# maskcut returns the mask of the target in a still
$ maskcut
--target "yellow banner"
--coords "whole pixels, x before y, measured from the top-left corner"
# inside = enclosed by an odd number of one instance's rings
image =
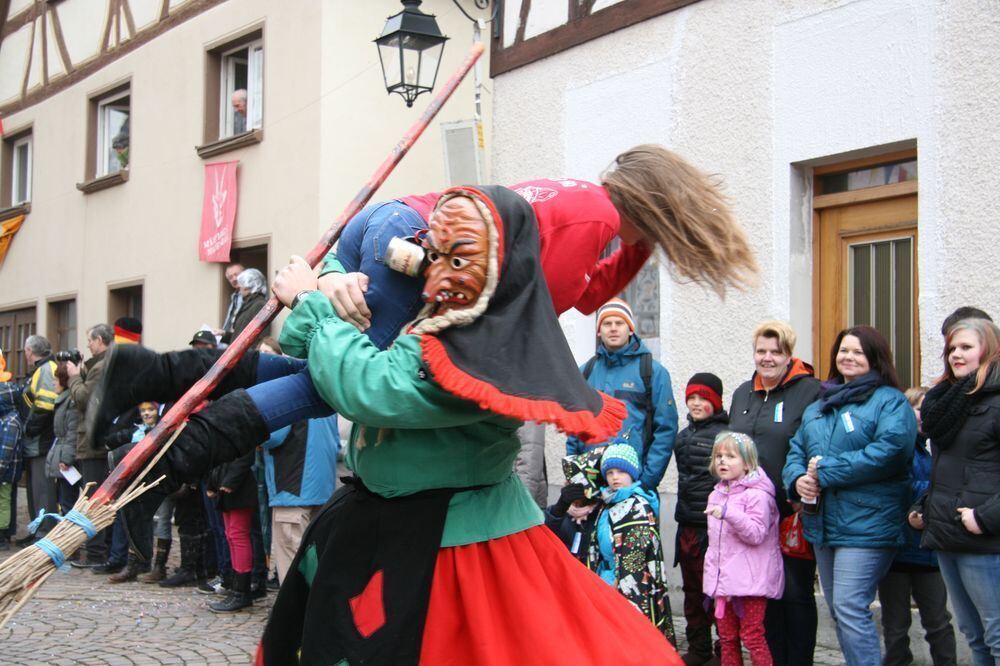
[[[0,267],[2,265],[11,242],[15,234],[21,227],[25,218],[24,214],[19,216],[0,222]]]

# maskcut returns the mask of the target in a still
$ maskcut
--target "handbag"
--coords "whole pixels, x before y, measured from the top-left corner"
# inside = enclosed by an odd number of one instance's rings
[[[790,516],[786,517],[780,521],[779,536],[780,546],[783,555],[800,559],[811,560],[815,559],[811,545],[805,538],[799,512],[797,511]]]

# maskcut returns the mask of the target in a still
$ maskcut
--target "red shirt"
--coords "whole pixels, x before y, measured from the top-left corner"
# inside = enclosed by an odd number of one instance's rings
[[[608,244],[619,233],[620,217],[604,187],[581,180],[567,179],[538,179],[509,186],[532,206],[538,223],[542,266],[556,313],[561,314],[573,307],[588,315],[623,290],[650,256],[650,250],[645,244],[623,245],[609,257],[601,259],[601,254]],[[403,198],[399,200],[413,208],[426,220],[439,197],[439,192]]]

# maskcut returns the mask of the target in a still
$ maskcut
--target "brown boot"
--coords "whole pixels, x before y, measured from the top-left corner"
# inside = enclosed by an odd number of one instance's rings
[[[108,581],[113,584],[117,584],[127,582],[134,581],[142,571],[143,568],[136,557],[130,551],[125,568],[118,573],[109,576]]]
[[[147,573],[137,576],[140,582],[149,584],[161,582],[166,576],[166,566],[172,542],[170,539],[156,539],[154,561],[151,570]]]

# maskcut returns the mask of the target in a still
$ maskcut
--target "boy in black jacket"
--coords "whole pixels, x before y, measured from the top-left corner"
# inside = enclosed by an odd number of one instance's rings
[[[680,564],[684,590],[684,613],[687,621],[686,634],[690,651],[683,657],[685,664],[702,665],[714,659],[711,636],[712,617],[705,609],[703,603],[702,579],[707,536],[706,503],[716,481],[708,470],[715,436],[728,427],[729,418],[722,406],[723,385],[718,377],[710,373],[697,373],[689,380],[685,392],[689,425],[679,433],[675,441],[674,451],[678,473],[678,496],[675,517],[678,524],[675,565]]]

